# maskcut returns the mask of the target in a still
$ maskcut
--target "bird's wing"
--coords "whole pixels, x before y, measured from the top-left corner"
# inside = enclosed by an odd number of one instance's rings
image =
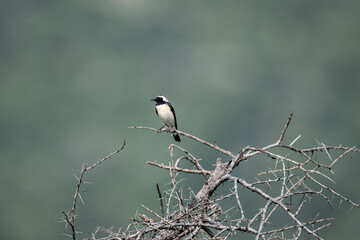
[[[169,103],[168,106],[169,104],[172,114],[173,112],[175,124],[175,129],[178,129],[177,125],[177,121],[175,111],[172,105]]]

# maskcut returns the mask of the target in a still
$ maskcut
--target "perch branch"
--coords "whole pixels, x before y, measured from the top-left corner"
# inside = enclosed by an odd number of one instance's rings
[[[182,135],[201,143],[209,147],[218,151],[231,158],[232,158],[236,157],[229,151],[225,150],[217,145],[215,144],[217,143],[212,144],[206,141],[195,136],[179,130],[176,130],[176,132],[180,135]],[[156,133],[166,132],[170,132],[170,133],[174,130],[166,127],[165,127],[160,130],[160,131],[157,129],[149,127],[137,126],[131,126],[128,128],[135,129],[145,129],[154,131]]]

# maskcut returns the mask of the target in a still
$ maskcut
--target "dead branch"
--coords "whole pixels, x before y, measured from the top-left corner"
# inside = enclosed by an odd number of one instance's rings
[[[75,189],[75,193],[73,197],[73,201],[70,213],[66,213],[65,211],[62,212],[65,218],[63,221],[70,225],[71,229],[71,239],[76,240],[76,234],[78,233],[75,229],[75,220],[77,220],[76,211],[77,206],[78,208],[77,202],[79,198],[83,204],[84,202],[80,193],[80,187],[83,183],[87,183],[83,181],[83,180],[85,172],[91,170],[103,162],[119,152],[124,149],[126,143],[126,139],[124,139],[122,146],[117,150],[116,151],[111,153],[107,156],[99,160],[89,167],[88,168],[88,163],[84,164],[83,165],[79,177],[74,176],[77,180],[76,188]]]
[[[224,158],[206,159],[216,163],[214,169],[205,169],[197,158],[182,147],[172,144],[168,147],[170,158],[168,163],[147,162],[149,164],[170,172],[170,188],[162,192],[157,184],[157,190],[160,201],[160,214],[144,205],[143,210],[150,216],[140,213],[124,231],[112,232],[106,237],[97,240],[124,239],[191,239],[195,238],[208,239],[226,239],[239,232],[250,234],[256,239],[301,239],[305,237],[317,239],[323,239],[320,232],[329,227],[333,218],[323,217],[321,213],[315,212],[311,219],[305,219],[301,213],[311,208],[312,199],[317,198],[329,205],[334,205],[334,198],[346,203],[355,208],[360,207],[358,203],[340,193],[336,190],[332,172],[335,164],[339,164],[350,153],[360,153],[357,147],[329,146],[322,143],[318,146],[307,148],[298,148],[296,143],[300,135],[288,144],[284,143],[284,137],[293,117],[291,112],[278,139],[275,143],[262,147],[245,146],[237,153],[233,153],[219,146],[215,143],[211,143],[185,132],[176,130],[178,134],[193,140],[223,154]],[[180,172],[187,174],[199,174],[204,176],[204,182],[200,190],[187,196],[183,189],[183,181],[178,177]],[[268,169],[259,169],[257,176],[247,177],[238,175],[235,169],[246,162],[259,161],[257,156],[264,156]],[[129,128],[150,130],[156,133],[172,133],[174,129],[163,128],[159,130],[149,127],[138,126]],[[260,201],[248,202],[244,197],[246,193],[254,195]],[[191,163],[193,168],[178,167],[181,161],[187,161]],[[329,159],[325,162],[316,157],[321,154]],[[227,182],[230,189],[219,188]],[[286,153],[280,155],[276,149],[283,149]],[[230,206],[224,202],[233,202]],[[279,215],[282,221],[279,223]]]

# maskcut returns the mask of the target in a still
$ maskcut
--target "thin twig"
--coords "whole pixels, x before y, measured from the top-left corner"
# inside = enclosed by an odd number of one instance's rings
[[[160,204],[160,208],[162,215],[163,218],[164,216],[164,212],[163,201],[161,193],[159,186],[158,182],[157,184],[156,182],[156,186],[159,198]]]
[[[289,126],[292,119],[293,113],[294,112],[291,112],[286,123],[282,132],[277,142],[276,143],[277,145],[280,144],[281,141],[283,140],[285,133]]]

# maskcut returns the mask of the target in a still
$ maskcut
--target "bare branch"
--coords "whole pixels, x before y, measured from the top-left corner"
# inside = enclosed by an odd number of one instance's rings
[[[73,197],[73,201],[72,206],[70,212],[70,214],[66,214],[64,211],[62,212],[64,215],[67,223],[70,225],[72,234],[71,236],[73,240],[76,240],[76,237],[77,231],[75,231],[75,224],[76,216],[75,212],[77,207],[77,202],[78,198],[83,204],[84,202],[80,194],[80,186],[84,183],[83,179],[85,172],[91,170],[100,164],[107,159],[108,159],[115,154],[119,153],[120,151],[124,149],[126,143],[126,139],[125,138],[122,145],[119,149],[94,163],[92,166],[88,167],[88,163],[84,164],[83,164],[81,172],[79,177],[74,176],[77,180],[77,182],[74,196]]]
[[[294,112],[291,112],[286,123],[282,132],[277,142],[276,143],[277,145],[280,144],[281,141],[283,140],[285,133],[289,126],[292,119],[293,113]]]
[[[164,217],[164,213],[163,200],[159,186],[158,182],[156,185],[158,194],[159,195],[160,207],[162,215],[162,217]]]
[[[225,161],[217,157],[214,169],[208,170],[204,169],[201,161],[188,151],[177,145],[171,143],[168,149],[170,156],[168,163],[146,162],[151,165],[169,171],[169,189],[165,190],[162,195],[158,184],[156,185],[160,203],[160,213],[142,205],[145,211],[150,212],[150,217],[143,214],[138,214],[135,220],[122,231],[112,232],[106,237],[96,239],[95,232],[91,238],[95,240],[134,239],[226,239],[240,232],[250,234],[256,239],[286,239],[287,235],[294,239],[312,238],[322,239],[321,232],[331,224],[332,218],[324,218],[321,213],[314,212],[312,219],[304,219],[304,211],[312,208],[312,199],[319,199],[331,206],[335,198],[354,207],[360,207],[359,204],[335,190],[335,183],[332,168],[335,164],[339,164],[349,153],[360,153],[359,149],[340,146],[328,146],[324,144],[315,147],[301,148],[295,146],[300,134],[289,144],[282,143],[293,116],[291,112],[278,140],[274,143],[263,147],[245,146],[236,154],[218,146],[215,141],[211,143],[185,132],[164,127],[159,130],[149,127],[140,126],[131,128],[151,130],[156,133],[163,132],[173,133],[174,131],[220,153]],[[187,178],[179,179],[179,172],[187,174],[199,174],[204,176],[204,181],[199,191],[192,191],[190,187],[190,195],[183,191]],[[235,169],[239,167],[246,167],[243,163],[251,161],[260,161],[266,161],[266,167],[258,170],[258,174],[252,177],[239,175]],[[64,212],[64,221],[69,225],[73,224],[72,218],[76,210],[70,212],[70,216]],[[257,199],[253,202],[244,201],[244,194],[251,194]],[[274,221],[279,214],[287,222],[283,225]],[[316,157],[321,154],[331,160],[324,163]],[[180,167],[184,160],[191,163],[191,167]],[[338,157],[333,159],[330,153],[334,155],[333,151],[338,151]],[[83,177],[81,174],[78,180],[80,186]],[[81,197],[79,193],[75,193],[76,199]],[[252,209],[256,203],[259,210]],[[85,165],[82,172],[89,168]],[[225,202],[232,204],[230,208]],[[254,156],[263,156],[258,158]]]
[[[216,142],[213,144],[210,143],[197,137],[190,134],[186,133],[182,131],[176,130],[178,134],[182,135],[201,143],[209,147],[218,151],[231,158],[234,158],[234,154],[233,154],[229,151],[225,150],[217,145],[216,146]],[[131,126],[128,128],[137,129],[145,129],[154,131],[156,133],[167,132],[171,132],[174,130],[165,127],[159,131],[158,129],[153,128],[149,127],[137,126]]]
[[[147,163],[150,165],[165,169],[170,170],[174,170],[180,172],[191,173],[195,174],[210,175],[211,173],[211,171],[202,170],[188,169],[181,168],[177,167],[166,166],[166,165],[148,161]]]

